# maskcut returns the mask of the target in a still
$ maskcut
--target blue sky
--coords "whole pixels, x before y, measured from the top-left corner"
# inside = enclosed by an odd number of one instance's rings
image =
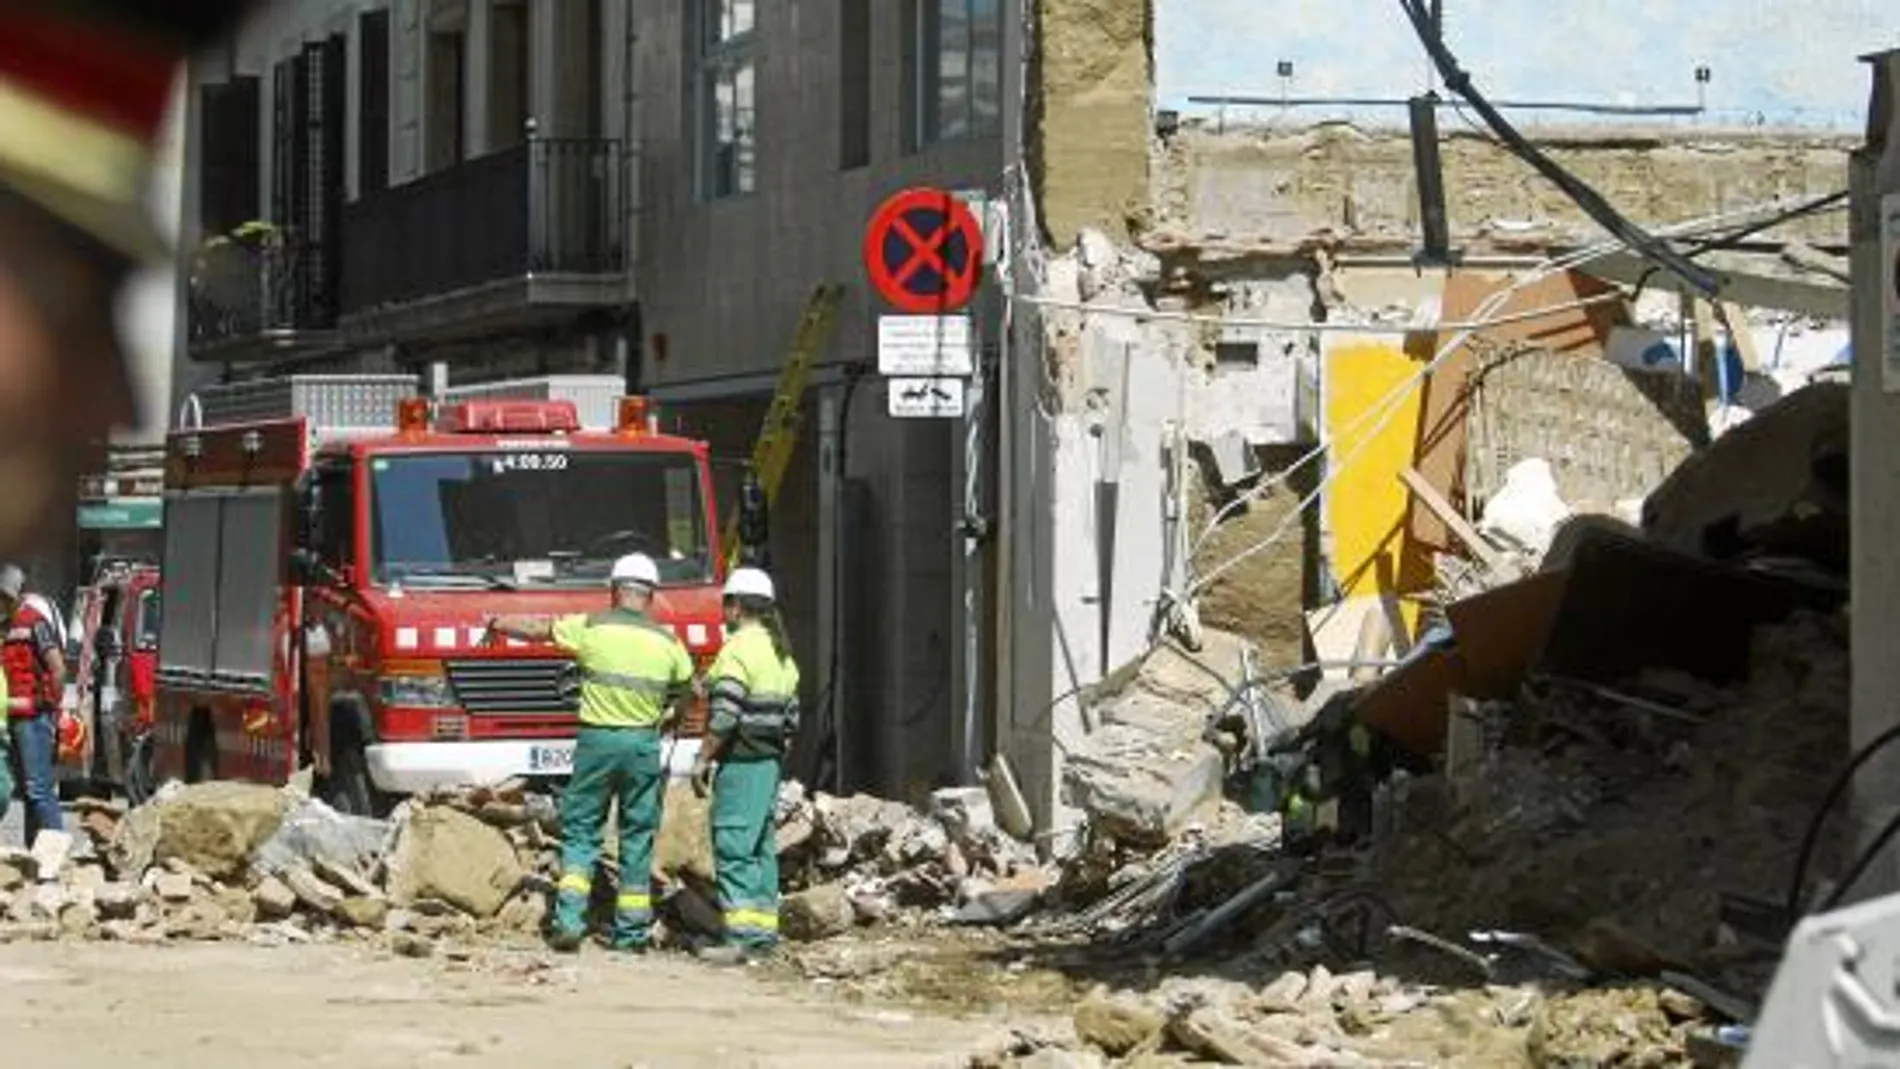
[[[1495,98],[1626,104],[1695,104],[1698,96],[1692,72],[1700,64],[1712,69],[1707,99],[1713,121],[1858,129],[1862,125],[1871,79],[1859,55],[1900,46],[1900,0],[1571,0],[1446,0],[1448,37],[1481,90]],[[1186,99],[1190,95],[1279,96],[1278,60],[1295,63],[1290,96],[1403,97],[1424,87],[1429,66],[1395,0],[1157,0],[1157,95],[1160,106],[1196,110]],[[1363,114],[1398,122],[1403,112],[1374,110]],[[1322,114],[1301,108],[1303,119]]]

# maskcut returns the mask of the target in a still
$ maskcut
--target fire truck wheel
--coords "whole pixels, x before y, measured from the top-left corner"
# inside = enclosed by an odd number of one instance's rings
[[[211,781],[218,779],[218,759],[215,734],[212,729],[209,714],[203,711],[193,713],[187,736],[185,760],[186,764],[186,782],[191,783]]]
[[[339,812],[356,816],[379,817],[389,811],[388,799],[376,789],[370,778],[364,746],[356,730],[345,728],[338,731],[332,745],[331,768],[323,789],[326,802]]]

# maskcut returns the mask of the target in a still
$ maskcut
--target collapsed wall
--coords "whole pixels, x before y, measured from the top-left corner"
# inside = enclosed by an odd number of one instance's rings
[[[1448,305],[1446,272],[1420,272],[1408,262],[1417,236],[1416,189],[1408,134],[1335,123],[1268,130],[1194,121],[1157,137],[1148,105],[1116,89],[1147,57],[1121,5],[1078,1],[1044,11],[1042,119],[1032,153],[1042,237],[1056,246],[1030,292],[1042,357],[1034,374],[1043,497],[1029,543],[1060,547],[1035,585],[1052,615],[1048,676],[1016,677],[1015,707],[1053,710],[1004,744],[1043,827],[1057,826],[1058,755],[1089,729],[1082,689],[1151,648],[1195,576],[1199,622],[1252,639],[1271,666],[1296,666],[1312,654],[1307,607],[1432,580],[1428,557],[1408,552],[1385,518],[1407,512],[1408,493],[1391,475],[1413,457],[1423,409],[1416,389],[1391,418],[1367,422],[1389,391],[1417,374],[1434,352],[1430,327]],[[1849,146],[1845,138],[1770,131],[1600,129],[1532,131],[1551,153],[1635,220],[1653,224],[1701,218],[1739,207],[1830,193],[1838,186]],[[1443,152],[1453,238],[1475,268],[1513,272],[1602,235],[1562,193],[1484,136],[1448,131]],[[1828,250],[1839,245],[1839,215],[1819,214],[1777,229],[1773,236]],[[1320,488],[1324,463],[1301,463],[1320,441],[1357,454],[1363,471]],[[1146,148],[1140,161],[1118,133],[1091,147],[1077,132],[1095,123],[1110,134],[1140,121]],[[1326,321],[1328,334],[1283,329],[1286,323]],[[1103,50],[1086,63],[1063,42]]]

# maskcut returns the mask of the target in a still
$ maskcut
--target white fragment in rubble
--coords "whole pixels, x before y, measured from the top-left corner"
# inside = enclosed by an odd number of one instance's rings
[[[66,832],[53,830],[41,830],[35,838],[31,849],[31,853],[37,865],[38,879],[42,882],[56,881],[73,851],[73,837]]]
[[[147,876],[153,891],[162,899],[169,902],[184,902],[192,899],[194,884],[189,876],[169,871],[157,871]]]
[[[1572,515],[1572,510],[1559,494],[1553,470],[1548,462],[1540,458],[1528,458],[1513,466],[1507,473],[1502,487],[1486,504],[1479,530],[1484,534],[1499,537],[1532,554],[1541,555],[1548,550],[1559,526]]]

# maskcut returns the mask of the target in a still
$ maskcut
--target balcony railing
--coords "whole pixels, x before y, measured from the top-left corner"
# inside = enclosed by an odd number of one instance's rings
[[[626,271],[624,190],[619,142],[606,140],[535,139],[366,196],[345,207],[341,311],[345,315],[419,300],[503,280],[546,274],[610,276]]]
[[[189,302],[189,337],[192,345],[205,346],[240,340],[327,330],[335,326],[336,295],[323,281],[312,249],[285,230],[257,245],[224,240],[200,253],[191,272]]]

